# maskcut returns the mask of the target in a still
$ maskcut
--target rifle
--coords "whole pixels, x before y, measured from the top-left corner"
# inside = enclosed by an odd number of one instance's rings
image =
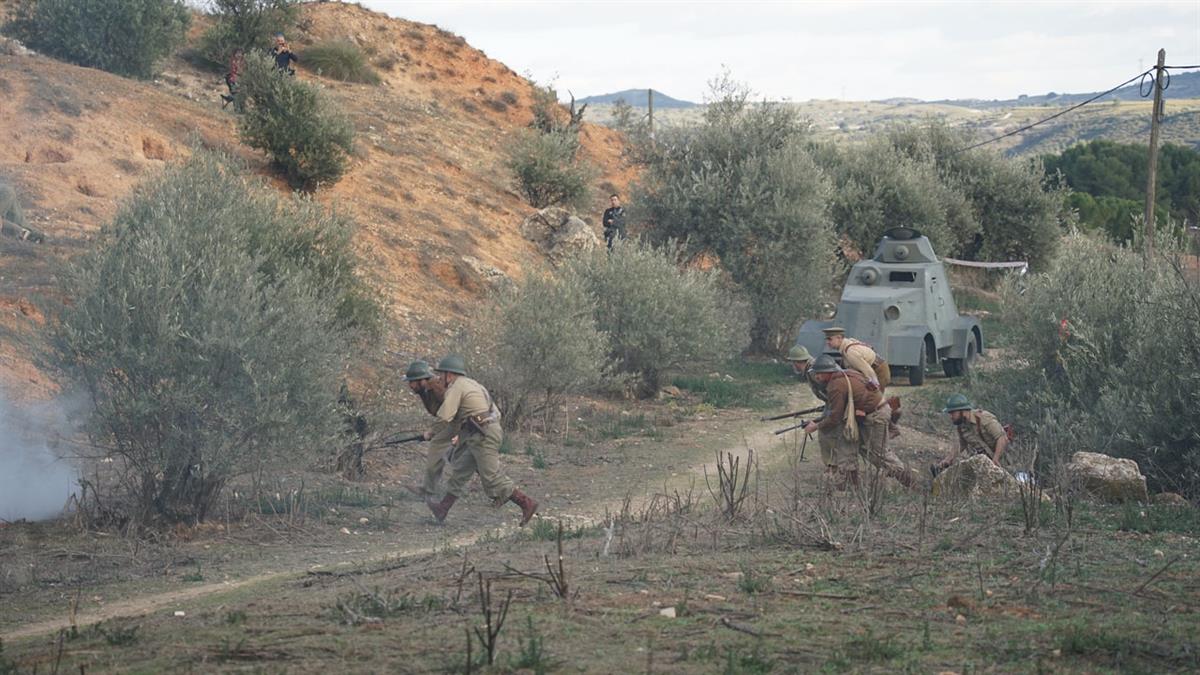
[[[822,405],[811,408],[782,414],[774,416],[765,417],[761,417],[759,421],[774,421],[791,418],[798,417],[802,415],[809,414],[822,411],[826,406]]]
[[[406,435],[400,434],[395,434],[378,443],[372,443],[364,448],[364,453],[370,450],[387,447],[391,447],[415,441],[423,441],[424,437],[423,433],[414,433]]]
[[[774,431],[774,435],[780,435],[789,431],[803,428],[811,421],[801,420],[800,419],[799,423],[782,429]]]

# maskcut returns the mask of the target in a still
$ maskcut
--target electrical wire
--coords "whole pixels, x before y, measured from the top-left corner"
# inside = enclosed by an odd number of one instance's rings
[[[957,154],[996,142],[1023,132],[1048,122],[1087,105],[1128,85],[1143,78],[1155,70],[1155,68],[1151,68],[1121,83],[1082,102],[1065,109],[1045,118],[1007,133],[973,144],[957,150],[951,154]],[[1142,92],[1142,96],[1149,95]]]
[[[1164,66],[1164,69],[1200,69],[1200,65],[1187,65],[1185,66]]]

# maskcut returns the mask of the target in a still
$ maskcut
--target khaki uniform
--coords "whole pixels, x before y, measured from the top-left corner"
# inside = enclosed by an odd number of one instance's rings
[[[833,437],[832,461],[825,462],[842,470],[857,470],[859,456],[906,486],[915,485],[917,475],[887,447],[889,422],[891,411],[880,391],[868,389],[866,377],[857,372],[848,370],[836,374],[826,387],[829,401],[829,415],[819,422],[818,428],[822,435],[829,434]],[[847,438],[845,423],[851,399],[857,421],[858,439]]]
[[[891,383],[890,367],[885,360],[880,357],[869,344],[846,336],[839,347],[846,367],[859,373],[869,380],[877,381],[881,392]]]
[[[840,432],[828,431],[822,431],[817,434],[819,450],[822,463],[827,466],[835,466],[835,452]],[[819,421],[825,419],[830,413],[829,400],[825,385],[815,380],[811,362],[805,376],[814,396],[825,405]]]
[[[450,442],[454,435],[450,432],[450,425],[438,420],[434,423],[432,437],[426,452],[426,460],[425,471],[422,488],[427,495],[435,494],[438,481],[446,463],[446,457],[453,452],[453,447]],[[422,389],[418,394],[424,407],[430,415],[436,417],[444,397],[427,389]]]
[[[485,388],[477,382],[465,376],[459,376],[445,392],[444,400],[437,413],[438,421],[446,425],[451,436],[458,435],[459,443],[449,460],[450,474],[447,479],[447,493],[459,498],[465,496],[467,483],[476,472],[479,476],[486,495],[497,503],[502,503],[511,497],[515,488],[514,482],[500,471],[499,452],[503,437],[498,411]]]
[[[976,454],[983,454],[989,457],[993,456],[997,442],[1007,434],[997,418],[991,413],[981,409],[968,412],[962,424],[956,426],[959,439],[959,455],[956,460],[965,459]]]

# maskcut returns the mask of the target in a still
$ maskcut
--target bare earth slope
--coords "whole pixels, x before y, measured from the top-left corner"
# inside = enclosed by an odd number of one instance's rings
[[[335,187],[319,192],[318,198],[351,212],[361,225],[359,243],[371,280],[383,294],[398,328],[389,338],[389,349],[407,353],[454,330],[482,296],[497,271],[515,279],[544,264],[543,256],[519,234],[520,221],[532,210],[518,196],[502,163],[504,143],[531,120],[531,83],[454,35],[432,26],[395,19],[350,4],[318,3],[303,6],[302,31],[288,35],[302,59],[306,46],[338,38],[353,41],[367,53],[383,78],[381,86],[334,82],[301,68],[298,77],[320,84],[353,120],[359,135],[350,171]],[[238,143],[235,115],[220,108],[221,75],[196,69],[179,56],[168,61],[160,78],[146,83],[38,56],[2,55],[0,65],[0,172],[18,187],[32,225],[45,231],[53,243],[43,246],[0,240],[0,384],[38,397],[54,389],[26,358],[40,314],[20,308],[51,290],[57,263],[85,247],[137,183],[198,145],[227,150],[244,158],[254,170],[268,174],[265,158]],[[586,157],[601,168],[593,213],[580,214],[595,226],[606,190],[625,188],[631,175],[621,162],[621,136],[603,127],[585,125],[582,136]],[[205,22],[199,20],[189,39],[197,39]]]

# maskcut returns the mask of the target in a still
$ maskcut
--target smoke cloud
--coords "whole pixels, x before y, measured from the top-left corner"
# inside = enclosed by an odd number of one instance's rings
[[[0,520],[6,521],[51,519],[60,514],[70,495],[78,491],[78,472],[67,459],[59,456],[52,448],[51,439],[70,435],[66,417],[61,406],[55,403],[20,405],[11,402],[4,392],[0,390]]]

